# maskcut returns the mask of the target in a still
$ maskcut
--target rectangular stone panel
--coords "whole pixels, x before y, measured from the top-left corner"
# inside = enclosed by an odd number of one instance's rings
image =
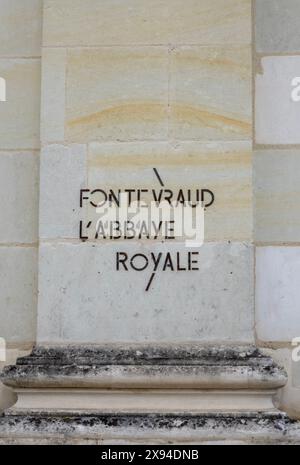
[[[37,57],[41,55],[42,35],[42,10],[43,0],[0,0],[1,21],[0,36],[0,57]]]
[[[300,33],[299,28],[300,6],[299,0],[256,0],[256,14],[255,18],[256,34],[256,48],[258,52],[266,53],[285,52],[300,52]]]
[[[300,138],[299,124],[300,116],[300,56],[270,56],[268,57],[263,57],[258,65],[258,69],[256,77],[256,125],[255,129],[256,137],[256,143],[269,145],[276,144],[283,145],[300,144]]]
[[[44,148],[41,154],[40,185],[40,207],[39,224],[40,222],[39,234],[41,238],[78,238],[80,216],[81,212],[79,208],[80,189],[84,189],[87,185],[86,154],[86,146],[77,144],[69,146],[58,145],[54,144]]]
[[[253,342],[253,248],[245,243],[214,243],[206,244],[198,250],[198,271],[186,271],[189,249],[179,244],[162,244],[146,246],[144,244],[123,242],[97,245],[93,244],[57,243],[40,245],[38,333],[38,343],[48,343],[161,342],[235,342]],[[162,253],[161,260],[148,291],[146,289],[153,272],[152,254]],[[117,254],[121,252],[127,254],[128,272],[122,267],[117,271]],[[170,253],[174,269],[168,268],[163,272],[166,253]],[[180,263],[177,262],[177,252],[180,253]],[[139,267],[144,267],[143,271],[135,271]],[[134,258],[135,254],[144,254],[139,256]]]
[[[251,52],[250,47],[195,47],[183,47],[174,49],[171,55],[170,113],[170,136],[175,139],[184,140],[190,139],[197,140],[250,140],[252,136],[252,109],[251,60]]]
[[[39,148],[40,109],[40,59],[0,59],[0,75],[6,82],[6,101],[0,103],[0,149],[34,149]]]
[[[0,216],[1,220],[0,239],[0,243],[30,243],[37,242],[38,238],[38,195],[39,173],[39,158],[38,153],[24,152],[0,152]]]
[[[141,189],[147,189],[149,193],[143,193],[142,199],[150,206],[152,188],[157,191],[170,189],[173,194],[173,201],[177,197],[177,193],[182,189],[187,200],[188,188],[194,193],[197,189],[207,189],[213,192],[215,202],[205,210],[205,241],[252,241],[252,161],[251,144],[247,142],[218,143],[204,144],[196,142],[185,142],[176,144],[164,143],[147,143],[109,143],[105,144],[93,143],[89,145],[88,164],[88,188],[92,191],[96,189],[102,189],[107,192],[111,189],[117,192],[128,188]],[[87,218],[96,222],[99,215],[94,207],[89,206],[87,214]],[[163,188],[153,169],[156,168],[163,183]],[[207,193],[205,204],[210,203],[211,195]],[[100,197],[94,196],[94,203],[100,202]],[[85,214],[84,208],[79,213],[83,218]],[[84,202],[83,208],[87,207],[90,202]]]
[[[66,96],[66,113],[65,136],[67,141],[80,143],[92,141],[123,140],[159,140],[167,138],[168,122],[168,50],[162,47],[132,48],[121,47],[113,48],[70,49],[67,53]]]
[[[255,235],[256,241],[268,243],[275,242],[299,242],[300,234],[300,206],[299,202],[300,194],[299,178],[300,166],[300,151],[296,150],[274,150],[264,150],[255,152],[254,167],[255,215]]]
[[[44,45],[49,46],[127,45],[196,44],[226,44],[238,43],[249,44],[251,40],[251,0],[150,0],[84,0],[46,0],[44,11]]]
[[[300,262],[300,247],[258,247],[256,254],[256,329],[259,340],[267,342],[287,342],[291,343],[292,339],[300,336],[300,322],[299,301],[300,297],[299,284]]]
[[[36,333],[36,317],[37,295],[37,249],[33,247],[6,247],[0,246],[0,328],[0,337],[4,337],[8,343],[31,343],[35,341]]]

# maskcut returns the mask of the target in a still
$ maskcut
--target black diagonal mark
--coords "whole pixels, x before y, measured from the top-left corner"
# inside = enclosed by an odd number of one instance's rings
[[[146,288],[146,292],[148,292],[150,288],[152,283],[155,276],[155,273],[152,273],[152,274],[149,281],[147,286]]]
[[[153,168],[153,170],[161,186],[164,187],[164,184],[156,168]]]

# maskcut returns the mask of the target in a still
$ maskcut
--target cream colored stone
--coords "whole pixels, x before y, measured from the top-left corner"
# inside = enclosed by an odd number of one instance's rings
[[[65,128],[65,94],[66,54],[66,50],[62,48],[55,49],[43,49],[42,68],[42,88],[41,111],[41,139],[43,143],[60,142],[64,140]]]
[[[152,45],[169,44],[203,44],[244,43],[249,44],[251,40],[251,0],[150,0],[100,0],[45,0],[44,27],[44,42],[46,46],[64,45],[68,46],[142,44]]]
[[[40,228],[39,230],[40,238],[78,238],[79,232],[79,222],[81,218],[81,212],[79,206],[79,196],[80,190],[86,187],[87,178],[86,165],[86,147],[82,145],[78,145],[74,144],[69,147],[60,145],[51,145],[44,148],[41,155],[41,173],[40,178],[41,182],[40,191]]]
[[[66,107],[66,140],[70,142],[80,142],[113,140],[162,139],[167,138],[168,116],[168,50],[160,47],[146,48],[122,48],[112,48],[69,50],[67,56]]]
[[[39,148],[40,107],[40,59],[0,59],[0,76],[6,80],[7,93],[6,97],[7,101],[0,104],[0,149],[34,149]]]
[[[249,47],[235,47],[227,48],[220,46],[218,48],[193,46],[195,47],[183,47],[175,49],[171,56],[171,85],[170,134],[172,138],[182,140],[192,139],[201,140],[250,140],[252,136],[251,63],[251,51]]]
[[[116,270],[116,252],[124,251],[131,257],[138,253],[145,253],[149,258],[151,253],[181,252],[181,260],[185,257],[188,250],[183,244],[153,244],[146,246],[141,243],[116,242],[105,244],[80,244],[64,243],[42,244],[40,248],[39,275],[38,344],[68,343],[159,342],[175,343],[180,342],[228,342],[253,343],[253,247],[244,243],[207,243],[199,249],[199,271],[162,271],[161,266],[157,271],[149,291],[145,291],[154,268],[149,261],[149,268],[141,272],[120,270]]]
[[[153,171],[153,167],[157,168],[166,188],[174,191],[190,189],[209,189],[215,194],[215,203],[205,211],[205,241],[214,241],[229,240],[246,241],[252,239],[252,169],[251,144],[247,142],[219,143],[203,144],[196,142],[185,142],[175,145],[167,143],[152,143],[108,143],[104,144],[94,143],[90,144],[89,151],[88,188],[92,190],[98,188],[119,190],[131,187],[138,189],[159,190],[161,187]],[[95,208],[89,207],[88,218],[96,223],[98,216]],[[146,194],[142,197],[148,204],[152,197]]]
[[[37,249],[33,247],[6,247],[2,246],[0,249],[0,285],[1,289],[0,296],[0,336],[5,338],[7,342],[16,343],[30,343],[35,340],[36,320],[37,292]]]
[[[0,36],[0,57],[36,57],[41,55],[42,31],[42,0],[0,0],[1,21]]]
[[[37,241],[38,237],[38,192],[39,170],[39,160],[38,153],[24,152],[25,153],[5,152],[0,152],[0,197],[2,200],[0,204],[0,216],[1,220],[0,239],[0,243],[32,243]]]

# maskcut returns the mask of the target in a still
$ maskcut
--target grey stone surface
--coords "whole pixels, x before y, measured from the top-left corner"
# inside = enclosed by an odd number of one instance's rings
[[[256,241],[266,243],[294,243],[298,242],[300,235],[300,205],[299,201],[300,195],[299,175],[300,169],[300,150],[273,150],[256,151],[254,158],[254,182],[255,204],[254,212],[255,220],[255,237]]]
[[[258,443],[281,443],[285,444],[300,443],[300,424],[291,420],[284,414],[272,412],[261,413],[184,415],[162,415],[158,414],[136,415],[93,415],[73,416],[67,415],[59,416],[47,415],[5,416],[0,417],[0,440],[5,441],[14,437],[15,441],[37,441],[44,440],[53,441],[64,440],[71,443],[75,439],[85,438],[101,440],[123,440],[125,444],[134,441],[145,443],[159,440],[163,443],[176,444],[180,441],[185,443],[211,441],[231,441],[242,440],[249,444]]]
[[[36,336],[36,317],[37,295],[37,249],[33,247],[0,247],[0,337],[4,337],[7,342],[16,343],[30,343],[34,341]]]
[[[154,346],[99,346],[91,347],[87,346],[50,348],[39,347],[34,349],[30,356],[19,358],[16,365],[6,367],[0,377],[7,386],[31,388],[36,387],[93,387],[100,386],[108,388],[117,387],[140,387],[157,388],[162,387],[217,389],[233,388],[274,389],[284,386],[287,380],[284,370],[277,366],[270,357],[264,355],[254,347],[202,347],[197,345],[163,346]]]
[[[256,325],[257,335],[260,341],[282,342],[286,342],[290,344],[293,338],[299,337],[300,333],[300,324],[299,301],[300,293],[299,284],[300,262],[300,247],[258,247],[256,253]]]
[[[0,206],[0,216],[1,220],[0,239],[0,243],[32,243],[37,242],[38,236],[38,197],[39,157],[37,153],[25,152],[0,152],[0,196],[2,200]]]
[[[54,144],[44,148],[41,155],[40,194],[40,217],[39,215],[40,226],[39,233],[41,238],[74,237],[78,237],[79,223],[79,191],[86,186],[87,179],[86,166],[86,146],[76,144],[68,146]]]
[[[256,47],[258,52],[300,52],[300,31],[299,26],[300,8],[300,4],[299,0],[256,0],[256,16],[255,20],[256,28]]]
[[[138,253],[143,253],[150,257],[150,253],[172,254],[173,260],[179,250],[184,261],[189,249],[182,244],[171,243],[155,244],[119,242],[113,243],[91,243],[76,244],[72,243],[44,244],[40,247],[39,301],[38,318],[38,340],[39,344],[73,343],[154,342],[218,342],[253,343],[253,247],[245,243],[208,243],[199,248],[199,270],[190,272],[186,271],[164,271],[160,263],[148,293],[146,289],[153,270],[153,264],[149,258],[149,267],[141,272],[130,269],[116,271],[116,253],[122,251],[131,257]]]
[[[292,378],[293,386],[298,389],[299,389],[299,404],[300,402],[300,361],[294,362],[292,362]],[[299,349],[298,354],[300,350],[300,349]]]
[[[300,56],[273,56],[263,57],[258,67],[256,78],[256,108],[255,137],[256,143],[261,144],[273,145],[278,144],[283,145],[300,144],[300,139],[299,123],[300,117],[300,101],[294,101],[294,97],[293,92],[297,93],[297,86],[293,86],[293,80],[299,77],[300,61]]]

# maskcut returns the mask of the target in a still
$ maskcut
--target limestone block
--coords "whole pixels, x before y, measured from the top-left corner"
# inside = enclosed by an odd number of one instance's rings
[[[175,195],[181,189],[186,192],[188,188],[194,192],[198,189],[208,189],[212,191],[215,197],[215,202],[205,211],[205,241],[214,241],[230,240],[243,241],[252,240],[252,167],[251,144],[247,142],[219,143],[206,144],[197,142],[186,142],[175,144],[146,142],[148,143],[93,143],[89,145],[88,166],[88,186],[90,190],[101,188],[108,192],[111,188],[116,192],[120,189],[131,187],[138,189],[146,189],[150,192],[143,194],[143,199],[149,206],[152,199],[150,193],[154,188],[158,191],[162,188],[152,167],[156,168],[164,184],[164,189],[171,189]],[[88,207],[88,219],[96,222],[99,215],[96,208]],[[90,203],[85,201],[84,206]]]
[[[285,342],[291,342],[293,338],[300,336],[300,317],[299,308],[300,298],[299,283],[300,261],[300,247],[258,247],[256,255],[256,328],[258,337],[260,341]]]
[[[86,150],[85,146],[75,144],[68,147],[60,145],[51,145],[44,148],[41,155],[40,215],[40,229],[39,233],[41,238],[74,238],[78,237],[79,225],[79,198],[80,190],[86,187],[87,178],[86,167]]]
[[[134,48],[119,47],[121,48],[81,49],[71,49],[67,53],[66,104],[66,120],[65,137],[67,141],[84,143],[89,141],[163,139],[167,139],[168,117],[168,50],[162,47]]]
[[[45,143],[64,142],[65,128],[65,88],[66,84],[65,80],[66,72],[66,50],[63,48],[51,49],[51,48],[43,50],[42,67],[42,87],[41,110],[41,140]]]
[[[0,149],[34,149],[39,148],[40,92],[40,59],[0,59],[0,76],[6,80],[6,102],[1,102],[0,107],[0,118],[1,122],[0,131]]]
[[[146,0],[84,0],[46,0],[44,12],[44,45],[49,46],[126,45],[192,44],[251,43],[251,0],[154,0],[150,2]]]
[[[300,138],[299,123],[300,115],[300,102],[299,97],[300,75],[299,71],[300,63],[300,56],[271,56],[262,58],[256,78],[256,142],[259,144],[300,144]]]
[[[299,202],[300,190],[299,183],[300,157],[300,152],[296,150],[264,150],[255,152],[254,173],[255,205],[255,236],[257,241],[266,243],[275,242],[298,242],[300,235],[300,207]]]
[[[42,33],[42,0],[0,0],[1,19],[0,40],[0,57],[36,57],[41,55]]]
[[[257,51],[266,53],[273,52],[300,52],[300,37],[299,26],[300,4],[298,0],[256,0],[256,15],[255,19],[256,29],[256,45]]]
[[[177,271],[177,263],[172,270],[163,271],[160,262],[148,293],[146,289],[153,270],[151,253],[171,253],[174,260],[181,251],[181,260],[186,260],[187,247],[176,244],[161,244],[148,246],[138,243],[123,243],[89,244],[62,243],[44,244],[40,247],[39,282],[38,339],[39,343],[67,343],[146,342],[213,341],[218,343],[232,341],[253,342],[253,248],[245,243],[207,243],[199,249],[199,271]],[[121,251],[128,254],[128,261],[137,253],[144,253],[149,260],[149,266],[141,272],[122,268],[117,271],[116,253]],[[184,268],[182,261],[180,268]]]
[[[21,153],[17,152],[0,152],[0,196],[2,200],[0,204],[1,230],[0,228],[0,242],[5,243],[32,243],[37,241],[38,233],[38,191],[39,169],[39,158],[37,153],[25,152]]]
[[[251,52],[249,47],[195,47],[176,47],[171,56],[171,85],[170,134],[172,138],[182,140],[190,139],[205,140],[238,140],[251,139],[252,126],[251,81]]]
[[[37,249],[33,247],[0,247],[0,280],[1,284],[0,303],[0,334],[9,342],[14,343],[18,342],[23,343],[28,343],[35,340],[36,320],[37,290]]]

